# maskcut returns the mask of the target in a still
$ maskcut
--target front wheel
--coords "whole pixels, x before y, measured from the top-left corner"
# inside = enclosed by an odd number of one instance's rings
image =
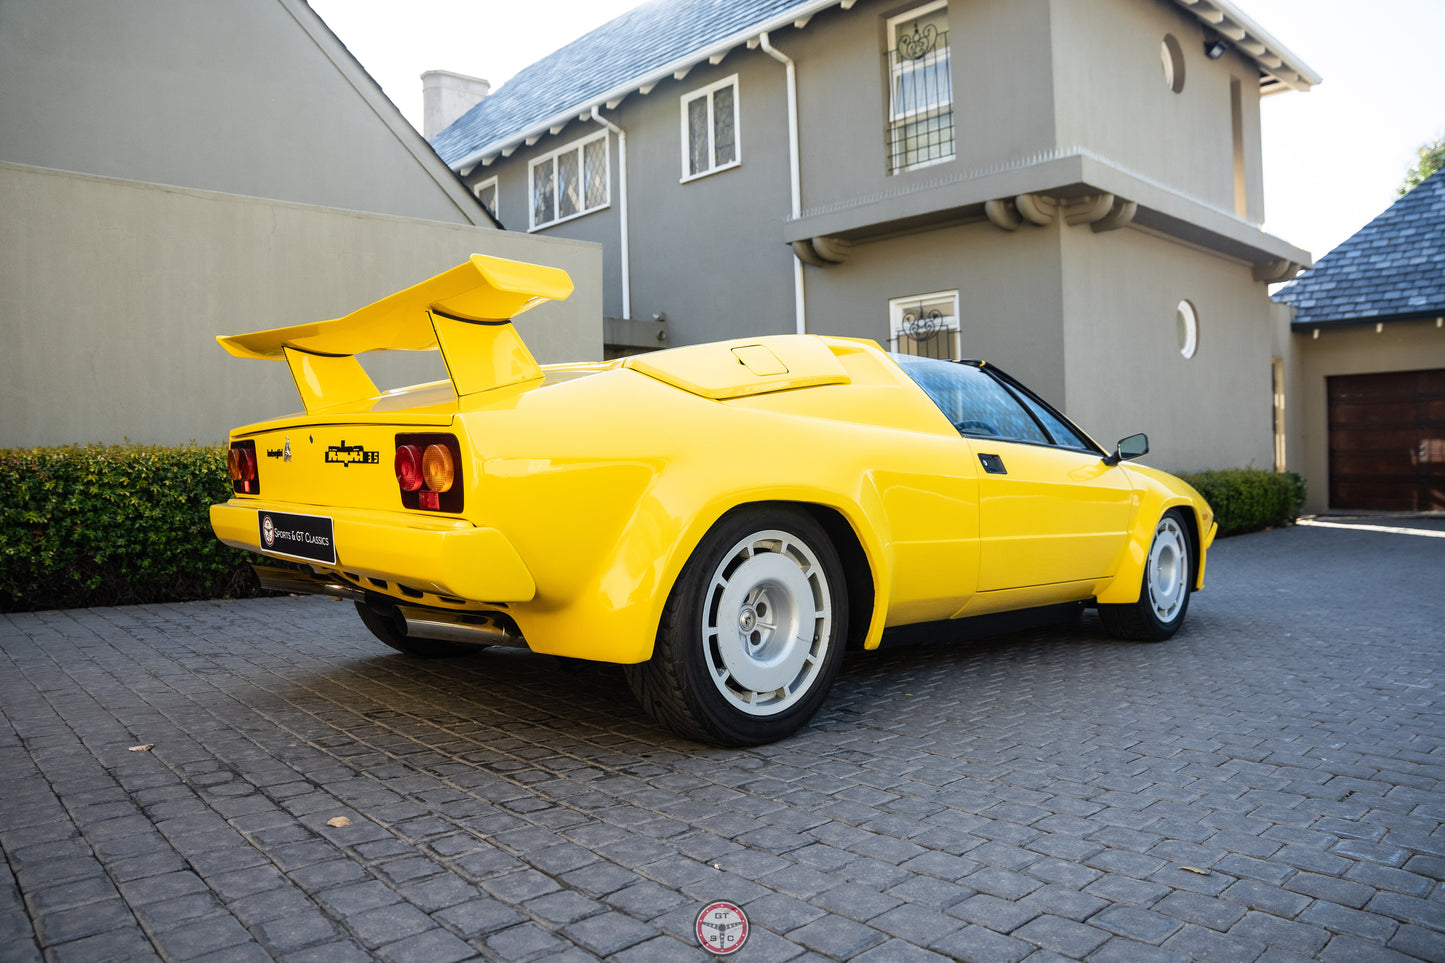
[[[664,609],[651,661],[627,667],[628,680],[641,705],[656,720],[686,738],[727,746],[757,745],[791,735],[813,715],[827,694],[841,662],[847,628],[847,590],[839,557],[822,527],[804,511],[783,506],[742,508],[723,518],[704,538],[684,567]]]
[[[1176,508],[1164,514],[1157,526],[1145,566],[1139,599],[1136,603],[1099,605],[1099,613],[1107,631],[1116,637],[1135,641],[1160,642],[1172,637],[1183,622],[1188,607],[1194,573],[1186,516]]]

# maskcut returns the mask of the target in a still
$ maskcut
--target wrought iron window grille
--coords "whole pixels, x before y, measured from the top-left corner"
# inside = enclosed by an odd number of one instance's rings
[[[897,353],[944,360],[956,360],[959,356],[959,330],[956,318],[935,307],[926,306],[926,302],[917,302],[896,309],[897,314],[889,344],[891,350]]]
[[[890,174],[953,159],[955,150],[950,49],[947,30],[939,30],[933,23],[921,24],[915,21],[911,32],[899,31],[894,48],[886,53],[890,90],[889,117],[885,146]]]

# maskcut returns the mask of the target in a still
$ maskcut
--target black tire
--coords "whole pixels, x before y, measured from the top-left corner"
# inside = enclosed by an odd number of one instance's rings
[[[409,656],[428,659],[450,657],[469,654],[478,650],[482,646],[436,640],[410,637],[405,634],[398,623],[394,608],[389,608],[384,612],[378,611],[364,602],[356,601],[355,605],[362,622],[375,637],[388,646]]]
[[[1146,564],[1138,602],[1124,604],[1099,604],[1098,610],[1105,629],[1115,637],[1132,641],[1161,642],[1173,636],[1183,622],[1187,611],[1195,573],[1194,550],[1187,517],[1179,509],[1171,509],[1163,515],[1156,527]]]
[[[705,536],[684,567],[663,611],[651,660],[625,668],[629,683],[645,711],[656,721],[688,739],[730,747],[757,745],[787,737],[808,721],[824,700],[840,666],[847,636],[847,589],[839,556],[822,527],[805,511],[785,506],[750,506],[729,512]]]

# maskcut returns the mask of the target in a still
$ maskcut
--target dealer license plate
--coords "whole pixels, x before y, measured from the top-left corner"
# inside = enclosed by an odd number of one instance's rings
[[[257,511],[261,549],[267,552],[307,561],[315,561],[336,564],[336,557],[333,532],[333,521],[330,517],[263,511]]]

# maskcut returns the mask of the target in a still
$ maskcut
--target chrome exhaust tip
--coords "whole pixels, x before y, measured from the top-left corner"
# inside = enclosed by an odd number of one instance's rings
[[[366,596],[363,590],[334,579],[325,578],[314,573],[281,567],[252,564],[262,589],[278,592],[305,595],[322,595],[354,601],[364,601]]]
[[[451,612],[407,606],[396,606],[396,613],[407,636],[412,637],[469,644],[491,645],[527,648],[526,643],[511,621],[491,613]]]

